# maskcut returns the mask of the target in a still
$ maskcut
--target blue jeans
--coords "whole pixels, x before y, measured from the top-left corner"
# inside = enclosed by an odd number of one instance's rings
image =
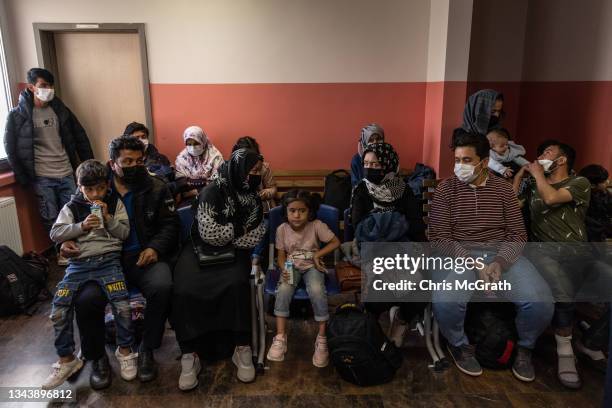
[[[39,211],[42,218],[43,224],[47,232],[49,232],[63,206],[70,201],[71,195],[76,193],[76,186],[73,175],[71,175],[61,178],[36,177],[34,184],[34,190],[39,202]]]
[[[538,338],[550,323],[554,312],[554,304],[549,287],[531,263],[525,258],[521,256],[511,267],[502,274],[502,278],[512,285],[511,293],[505,292],[500,292],[501,295],[514,303],[517,313],[515,322],[518,333],[518,345],[529,349],[533,349]],[[458,347],[470,343],[464,331],[464,323],[468,301],[469,301],[473,293],[467,290],[457,291],[448,291],[438,290],[433,292],[432,298],[434,315],[438,322],[442,333],[451,345]],[[457,279],[475,282],[477,271],[469,270],[462,274],[458,274],[454,271],[436,271],[433,276],[434,280],[440,282],[444,279],[448,282],[453,282]],[[484,255],[484,251],[472,251],[471,256],[475,257]],[[492,259],[495,254],[488,253],[487,258]]]
[[[53,323],[55,334],[55,345],[57,353],[61,358],[73,354],[75,347],[73,335],[74,330],[73,321],[74,311],[73,298],[83,284],[90,281],[96,282],[106,295],[112,309],[117,329],[117,345],[121,347],[131,347],[134,343],[134,335],[131,318],[131,312],[128,292],[121,266],[119,253],[110,253],[84,259],[71,260],[66,270],[65,277],[57,284],[57,290],[52,303],[52,309],[50,317]]]
[[[302,278],[306,285],[306,290],[310,299],[313,308],[315,321],[321,322],[329,320],[327,296],[325,284],[325,278],[324,273],[313,267],[305,271],[295,270],[301,273],[295,273],[295,284],[291,285],[283,281],[282,277],[279,279],[275,295],[276,297],[274,311],[275,316],[282,317],[289,317],[290,313],[289,311],[291,301],[296,288]]]

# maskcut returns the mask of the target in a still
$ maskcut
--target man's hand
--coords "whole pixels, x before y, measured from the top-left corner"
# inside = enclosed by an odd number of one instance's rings
[[[500,281],[501,279],[502,269],[501,265],[497,262],[493,262],[487,266],[486,271],[487,275],[489,276],[489,280],[491,283],[495,283]]]
[[[524,167],[535,179],[539,176],[543,177],[544,175],[544,168],[541,166],[537,160],[533,162],[528,164]]]
[[[147,248],[141,252],[138,260],[136,264],[139,267],[143,267],[156,262],[158,261],[158,256],[157,251],[151,248]]]
[[[76,257],[80,255],[80,250],[78,246],[75,241],[66,241],[61,245],[60,250],[60,255],[66,258],[71,258]]]
[[[82,222],[81,227],[83,231],[89,231],[95,228],[98,228],[101,224],[100,220],[97,216],[93,214],[89,214],[86,219]]]

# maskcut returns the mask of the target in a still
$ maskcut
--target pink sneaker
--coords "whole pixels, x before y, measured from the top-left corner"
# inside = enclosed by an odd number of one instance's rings
[[[284,361],[284,357],[287,350],[287,340],[285,335],[278,334],[274,338],[271,346],[267,354],[267,360],[279,362]]]
[[[315,343],[315,351],[312,359],[313,365],[319,368],[322,368],[327,366],[329,362],[329,354],[327,344],[327,340],[325,336],[317,335]]]

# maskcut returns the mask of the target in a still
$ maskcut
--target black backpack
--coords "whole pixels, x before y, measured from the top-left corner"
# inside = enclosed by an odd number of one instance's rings
[[[402,360],[401,352],[393,343],[388,340],[374,315],[351,303],[347,303],[338,307],[335,314],[329,323],[327,331],[328,345],[332,363],[341,377],[347,381],[360,386],[366,386],[386,383],[392,380],[397,369],[401,366]]]
[[[516,314],[512,303],[486,302],[488,303],[469,303],[465,323],[465,331],[471,344],[475,345],[475,357],[484,368],[501,369],[511,367],[516,351],[516,344],[518,336],[514,321]]]
[[[336,170],[325,177],[325,181],[323,203],[337,208],[341,214],[350,206],[351,194],[352,190],[350,174],[345,170]]]
[[[27,260],[21,258],[16,253],[6,246],[0,246],[0,316],[5,316],[22,313],[31,314],[27,311],[32,305],[38,301],[48,297],[48,292],[46,287],[48,274],[48,265],[44,266],[44,262],[36,259],[32,256]]]

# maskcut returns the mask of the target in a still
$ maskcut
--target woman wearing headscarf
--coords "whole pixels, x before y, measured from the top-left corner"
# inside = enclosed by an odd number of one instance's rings
[[[250,340],[251,325],[249,276],[251,269],[251,251],[263,237],[266,231],[261,200],[256,192],[261,180],[262,156],[249,149],[238,149],[232,153],[231,158],[220,166],[211,183],[202,190],[198,197],[196,213],[191,233],[192,242],[184,247],[175,267],[172,310],[172,321],[182,354],[179,388],[185,390],[195,388],[199,382],[197,376],[202,367],[198,356],[208,359],[216,359],[230,356],[233,349],[232,360],[237,367],[237,376],[240,381],[247,382],[253,381],[255,377]]]
[[[362,128],[360,137],[358,143],[358,152],[353,157],[351,161],[351,181],[352,187],[355,187],[359,181],[363,179],[363,157],[364,151],[369,144],[374,143],[379,143],[384,142],[384,129],[374,122]]]
[[[485,136],[490,130],[502,128],[501,123],[504,116],[503,105],[504,101],[503,94],[491,89],[484,89],[470,95],[464,109],[463,117],[462,130],[468,133],[473,133]]]
[[[399,164],[399,158],[393,147],[387,143],[374,143],[364,148],[363,163],[364,178],[358,183],[353,192],[351,208],[351,218],[356,232],[355,236],[357,241],[366,239],[379,242],[384,241],[387,236],[389,241],[406,241],[422,242],[426,240],[424,232],[425,228],[419,203],[403,179],[398,176]],[[400,302],[396,303],[384,302],[366,302],[366,309],[378,316],[387,310],[391,310],[389,337],[400,348],[407,327],[404,321],[409,321],[411,317],[423,310],[427,303]],[[382,213],[386,215],[394,222],[389,223],[391,231],[382,231],[374,221]],[[405,230],[401,231],[403,225]]]
[[[184,198],[191,197],[197,195],[198,191],[208,183],[219,167],[223,162],[223,157],[219,150],[211,143],[208,137],[200,127],[196,126],[191,126],[184,130],[183,136],[185,147],[178,155],[175,162],[175,167],[178,179],[184,177],[188,179],[188,184],[192,189],[183,195]]]

